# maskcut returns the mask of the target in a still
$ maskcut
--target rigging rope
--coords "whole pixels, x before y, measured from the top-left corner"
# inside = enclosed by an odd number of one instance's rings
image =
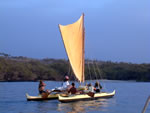
[[[89,60],[87,61],[88,63],[88,67],[90,78],[90,82],[92,80],[91,75],[91,73],[89,65]]]
[[[93,69],[96,77],[96,80],[98,80],[96,70],[94,66],[94,61],[92,61],[93,65]]]
[[[101,79],[103,80],[103,78],[101,74],[100,68],[98,66],[97,62],[95,62],[97,69]],[[108,91],[107,90],[105,83],[103,83],[104,89],[104,90]]]
[[[145,113],[146,110],[148,105],[150,102],[150,96],[149,96],[146,101],[146,102],[142,111],[142,113]]]

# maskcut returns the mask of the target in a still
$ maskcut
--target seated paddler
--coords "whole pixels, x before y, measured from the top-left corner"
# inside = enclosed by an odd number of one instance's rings
[[[54,89],[51,90],[53,91],[57,91],[55,92],[59,91],[57,92],[62,91],[67,91],[70,86],[69,81],[69,76],[65,76],[64,80],[61,87],[57,87]]]
[[[49,90],[45,90],[45,87],[46,85],[41,79],[39,85],[38,91],[39,89],[39,94],[41,94],[41,95],[45,93],[49,94],[51,92]]]
[[[94,91],[97,93],[99,93],[102,88],[101,84],[97,81],[96,82],[94,87]]]
[[[71,87],[68,91],[68,93],[75,94],[77,93],[77,89],[75,87],[75,83],[72,83]]]
[[[69,80],[69,76],[65,76],[64,82],[62,84],[62,89],[66,90],[70,85]]]
[[[87,89],[83,91],[86,93],[91,92],[95,93],[94,92],[94,88],[90,82],[87,86]]]

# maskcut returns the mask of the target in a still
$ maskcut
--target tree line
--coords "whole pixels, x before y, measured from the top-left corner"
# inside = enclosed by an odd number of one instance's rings
[[[20,56],[18,57],[13,57],[8,55],[2,56],[1,54],[0,59],[0,81],[29,81],[48,80],[52,80],[59,81],[63,80],[64,76],[68,73],[72,81],[77,79],[74,76],[68,60],[62,59],[34,59]],[[117,62],[105,61],[107,62],[95,60],[90,60],[86,59],[85,62],[85,79],[88,80],[93,79],[91,80],[98,79],[118,80],[127,80],[146,81],[150,81],[150,64],[137,64],[121,62]]]

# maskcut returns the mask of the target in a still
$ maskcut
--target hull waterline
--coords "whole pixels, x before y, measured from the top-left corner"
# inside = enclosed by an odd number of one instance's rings
[[[64,96],[58,95],[58,100],[61,102],[65,102],[63,103],[70,102],[71,102],[83,100],[92,100],[100,98],[110,98],[114,96],[115,94],[115,89],[113,92],[109,93],[103,92],[99,93],[95,93],[94,96],[95,97],[92,97],[86,94],[72,95],[68,96]]]
[[[36,101],[49,100],[58,99],[58,94],[51,94],[47,96],[49,97],[43,98],[41,95],[37,96],[31,96],[27,93],[26,92],[26,97],[28,101]]]

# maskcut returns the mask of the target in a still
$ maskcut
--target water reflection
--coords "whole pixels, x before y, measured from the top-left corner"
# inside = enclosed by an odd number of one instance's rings
[[[34,112],[39,113],[44,113],[53,112],[57,110],[57,107],[58,101],[54,100],[55,101],[52,100],[50,101],[43,101],[39,102],[41,101],[35,102],[36,104],[36,108],[35,106],[36,110],[35,108]]]
[[[108,103],[109,99],[99,99],[95,100],[84,101],[80,101],[69,103],[59,103],[58,106],[58,111],[62,111],[68,113],[86,113],[88,111],[107,111],[107,108],[109,104]]]

